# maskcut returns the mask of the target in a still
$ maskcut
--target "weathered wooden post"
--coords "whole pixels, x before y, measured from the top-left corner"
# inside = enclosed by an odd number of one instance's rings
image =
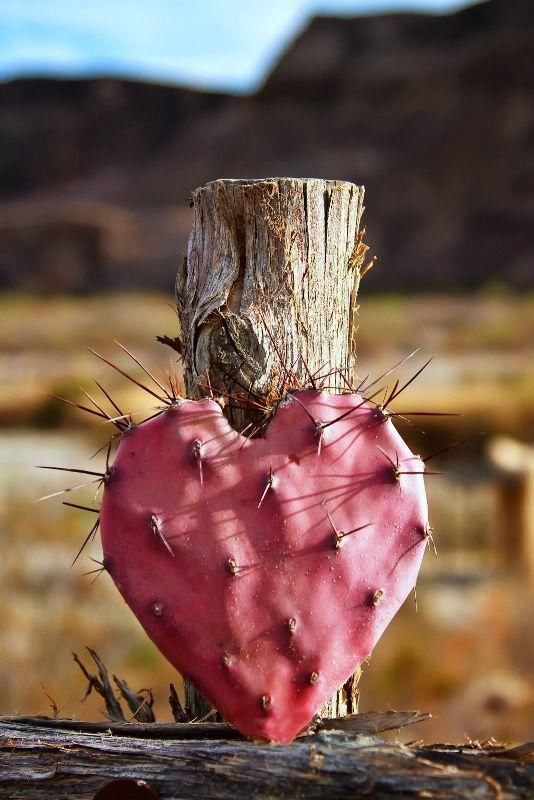
[[[357,295],[364,250],[358,235],[363,206],[364,189],[351,183],[313,179],[274,178],[258,180],[218,180],[196,190],[192,196],[194,220],[184,262],[177,275],[177,298],[186,358],[186,389],[193,395],[199,395],[197,379],[205,379],[207,369],[213,382],[233,392],[251,389],[267,398],[277,388],[283,361],[304,381],[308,370],[316,373],[329,364],[350,369]],[[332,376],[334,386],[340,377]]]
[[[272,178],[253,180],[216,180],[193,192],[194,221],[184,261],[177,275],[176,291],[184,351],[186,391],[189,397],[205,396],[207,379],[215,392],[245,395],[250,392],[267,404],[276,394],[285,371],[291,371],[302,385],[310,374],[319,374],[339,366],[349,375],[353,372],[358,289],[366,251],[359,234],[365,188],[346,182],[317,179]],[[323,716],[340,716],[357,711],[357,675],[323,708]],[[186,704],[190,713],[202,718],[212,707],[186,682]],[[224,413],[238,430],[256,421],[254,410],[228,406]],[[340,376],[334,372],[329,380],[333,388],[343,385]]]

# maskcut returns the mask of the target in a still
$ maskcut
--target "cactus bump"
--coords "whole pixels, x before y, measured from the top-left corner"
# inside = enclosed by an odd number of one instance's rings
[[[409,450],[385,409],[355,392],[332,394],[311,388],[288,392],[279,403],[262,438],[246,438],[231,427],[216,401],[173,398],[158,415],[137,426],[121,424],[119,447],[102,480],[103,494],[99,517],[104,567],[150,638],[182,675],[188,677],[230,723],[249,737],[289,743],[369,655],[390,621],[413,589],[429,535],[423,460]]]

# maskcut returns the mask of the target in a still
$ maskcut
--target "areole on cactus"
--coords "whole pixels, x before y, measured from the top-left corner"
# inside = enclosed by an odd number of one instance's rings
[[[324,703],[369,655],[378,639],[415,584],[426,543],[427,514],[422,461],[413,455],[393,426],[357,394],[334,395],[310,390],[291,393],[280,403],[263,439],[246,439],[230,427],[217,403],[211,400],[176,402],[158,417],[124,434],[103,492],[100,520],[105,567],[133,612],[164,655],[209,698],[226,719],[248,736],[284,742],[292,740]]]

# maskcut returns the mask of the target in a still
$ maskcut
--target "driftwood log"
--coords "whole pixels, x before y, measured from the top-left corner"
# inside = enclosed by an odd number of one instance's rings
[[[340,798],[390,800],[401,798],[503,800],[534,798],[534,743],[511,749],[497,746],[403,746],[378,739],[376,732],[403,722],[402,718],[361,715],[353,730],[324,729],[287,745],[256,744],[235,737],[235,732],[223,725],[113,725],[33,718],[0,718],[0,797],[4,800],[88,800],[111,781],[128,778],[144,782],[163,800],[291,798]],[[111,785],[107,796],[119,800],[135,795],[120,792]]]

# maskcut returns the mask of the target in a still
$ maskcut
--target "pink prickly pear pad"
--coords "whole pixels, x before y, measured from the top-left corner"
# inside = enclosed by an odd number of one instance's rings
[[[100,516],[105,568],[151,639],[171,663],[201,691],[229,721],[245,735],[289,743],[366,658],[414,586],[429,533],[422,461],[413,455],[386,415],[355,394],[330,394],[305,389],[289,395],[279,405],[263,439],[246,439],[231,427],[214,401],[178,401],[157,417],[125,432],[106,482]]]

